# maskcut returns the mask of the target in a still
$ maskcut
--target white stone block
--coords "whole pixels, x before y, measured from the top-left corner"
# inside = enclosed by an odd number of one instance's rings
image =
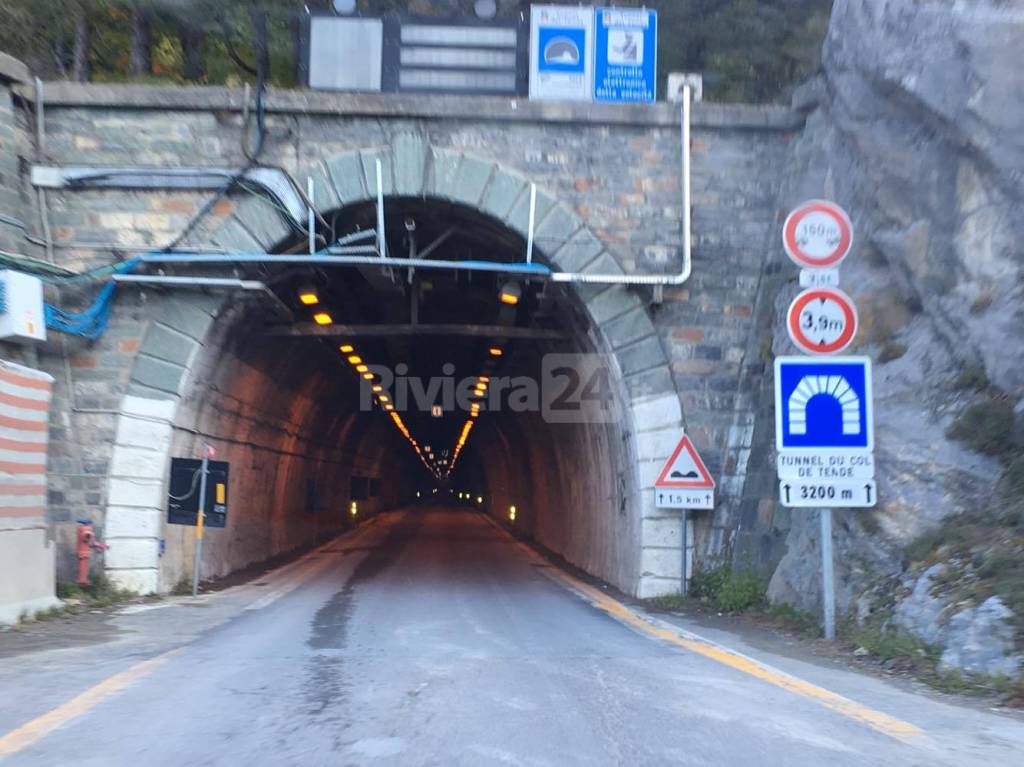
[[[112,477],[131,477],[161,480],[164,475],[167,458],[165,453],[140,448],[117,445],[113,452],[110,473]]]
[[[143,595],[155,593],[158,591],[158,570],[149,568],[134,569],[107,570],[107,575],[117,587]]]
[[[176,413],[177,405],[176,400],[160,400],[141,397],[133,395],[127,395],[122,399],[121,410],[122,414],[158,419],[172,424]]]
[[[145,419],[122,415],[117,422],[116,445],[143,448],[154,451],[168,452],[170,446],[172,433],[172,426],[167,422]]]
[[[104,535],[108,538],[158,538],[160,534],[161,512],[156,509],[150,509],[114,506],[107,506],[104,528]]]
[[[682,570],[681,551],[679,547],[671,548],[658,548],[645,546],[642,550],[641,559],[641,573],[646,576],[651,575],[663,578],[672,578],[679,579]]]
[[[111,477],[108,486],[108,506],[128,506],[155,509],[161,509],[164,503],[163,482],[159,480],[145,479],[132,479],[120,477]]]
[[[676,511],[675,515],[658,518],[643,518],[642,523],[642,547],[680,547],[682,520],[682,511]]]
[[[655,461],[640,461],[637,463],[640,486],[644,490],[653,488],[655,482],[664,466],[665,460],[657,460]]]
[[[107,541],[110,547],[105,554],[105,566],[109,569],[115,570],[122,569],[154,569],[158,567],[159,545],[158,540],[154,538],[112,538],[108,536]]]
[[[678,579],[668,579],[645,575],[640,578],[637,591],[637,596],[642,599],[646,599],[680,593],[680,583]]]
[[[667,461],[683,435],[683,430],[676,428],[672,428],[639,433],[636,438],[636,444],[639,460],[658,460]]]
[[[682,416],[679,400],[677,395],[673,393],[635,402],[632,408],[634,425],[637,432],[659,430],[669,428],[680,428]]]

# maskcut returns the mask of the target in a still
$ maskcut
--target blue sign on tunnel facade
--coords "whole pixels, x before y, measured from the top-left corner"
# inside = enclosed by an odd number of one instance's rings
[[[778,450],[797,449],[872,450],[874,446],[870,358],[864,357],[837,357],[822,359],[803,357],[777,357],[775,363],[776,446]]]

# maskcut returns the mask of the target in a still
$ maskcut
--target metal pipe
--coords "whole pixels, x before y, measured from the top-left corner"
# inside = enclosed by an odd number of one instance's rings
[[[536,203],[536,184],[531,182],[529,210],[528,238],[527,242],[526,263],[532,263],[532,259],[534,242],[535,225]]]
[[[683,87],[683,98],[681,106],[681,185],[682,207],[681,215],[682,257],[681,271],[677,274],[661,275],[592,274],[569,272],[552,272],[551,279],[555,282],[592,284],[651,285],[680,285],[689,278],[692,270],[691,249],[690,174],[690,115],[691,89],[688,85]]]
[[[133,284],[145,286],[185,288],[214,288],[237,289],[263,293],[269,298],[277,314],[290,319],[294,316],[292,311],[277,295],[274,291],[261,281],[232,278],[201,277],[177,275],[158,275],[114,274],[111,279],[118,284]]]
[[[308,220],[307,220],[309,244],[309,252],[311,255],[315,253],[315,212],[314,185],[312,177],[307,177],[307,193],[310,203],[308,209]]]
[[[377,204],[377,229],[378,251],[381,258],[386,259],[387,257],[385,235],[384,201],[382,178],[382,163],[379,157],[376,161]]]
[[[116,283],[146,284],[176,286],[238,288],[246,290],[262,290],[268,287],[263,282],[254,280],[245,280],[234,278],[222,278],[164,275],[113,274],[111,279]]]
[[[43,81],[38,77],[34,77],[34,83],[36,102],[35,108],[36,138],[38,155],[42,158],[45,154],[45,139],[44,88]]]
[[[239,254],[157,254],[144,255],[139,258],[143,263],[182,264],[306,264],[328,267],[384,266],[447,269],[509,273],[541,278],[554,276],[549,268],[541,264],[509,263],[482,261],[469,261],[368,257],[361,256],[307,255]]]

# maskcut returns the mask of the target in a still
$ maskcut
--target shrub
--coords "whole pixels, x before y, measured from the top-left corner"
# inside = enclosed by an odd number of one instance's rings
[[[947,437],[961,441],[975,451],[990,455],[1001,455],[1008,449],[1014,416],[1012,408],[1005,400],[990,399],[967,407],[947,430]]]
[[[907,353],[908,349],[906,344],[895,342],[889,342],[884,346],[879,354],[878,360],[880,364],[884,364],[900,358]]]
[[[744,574],[733,574],[726,580],[719,592],[716,602],[718,607],[724,611],[737,612],[762,607],[765,602],[765,588],[761,579],[753,574],[746,573]]]
[[[989,380],[983,366],[977,365],[971,365],[963,368],[958,375],[954,383],[955,387],[962,390],[984,391],[989,385]]]

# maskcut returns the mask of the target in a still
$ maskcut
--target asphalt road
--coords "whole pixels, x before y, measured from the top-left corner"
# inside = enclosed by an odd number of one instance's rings
[[[851,765],[1024,764],[1024,726],[1018,720],[902,690],[875,679],[782,657],[753,657],[741,640],[718,636],[716,645],[648,623],[627,608],[598,604],[569,588],[556,570],[475,512],[437,509],[392,513],[261,581],[193,602],[183,599],[123,613],[106,640],[6,654],[0,634],[0,764],[14,766],[349,765]]]

